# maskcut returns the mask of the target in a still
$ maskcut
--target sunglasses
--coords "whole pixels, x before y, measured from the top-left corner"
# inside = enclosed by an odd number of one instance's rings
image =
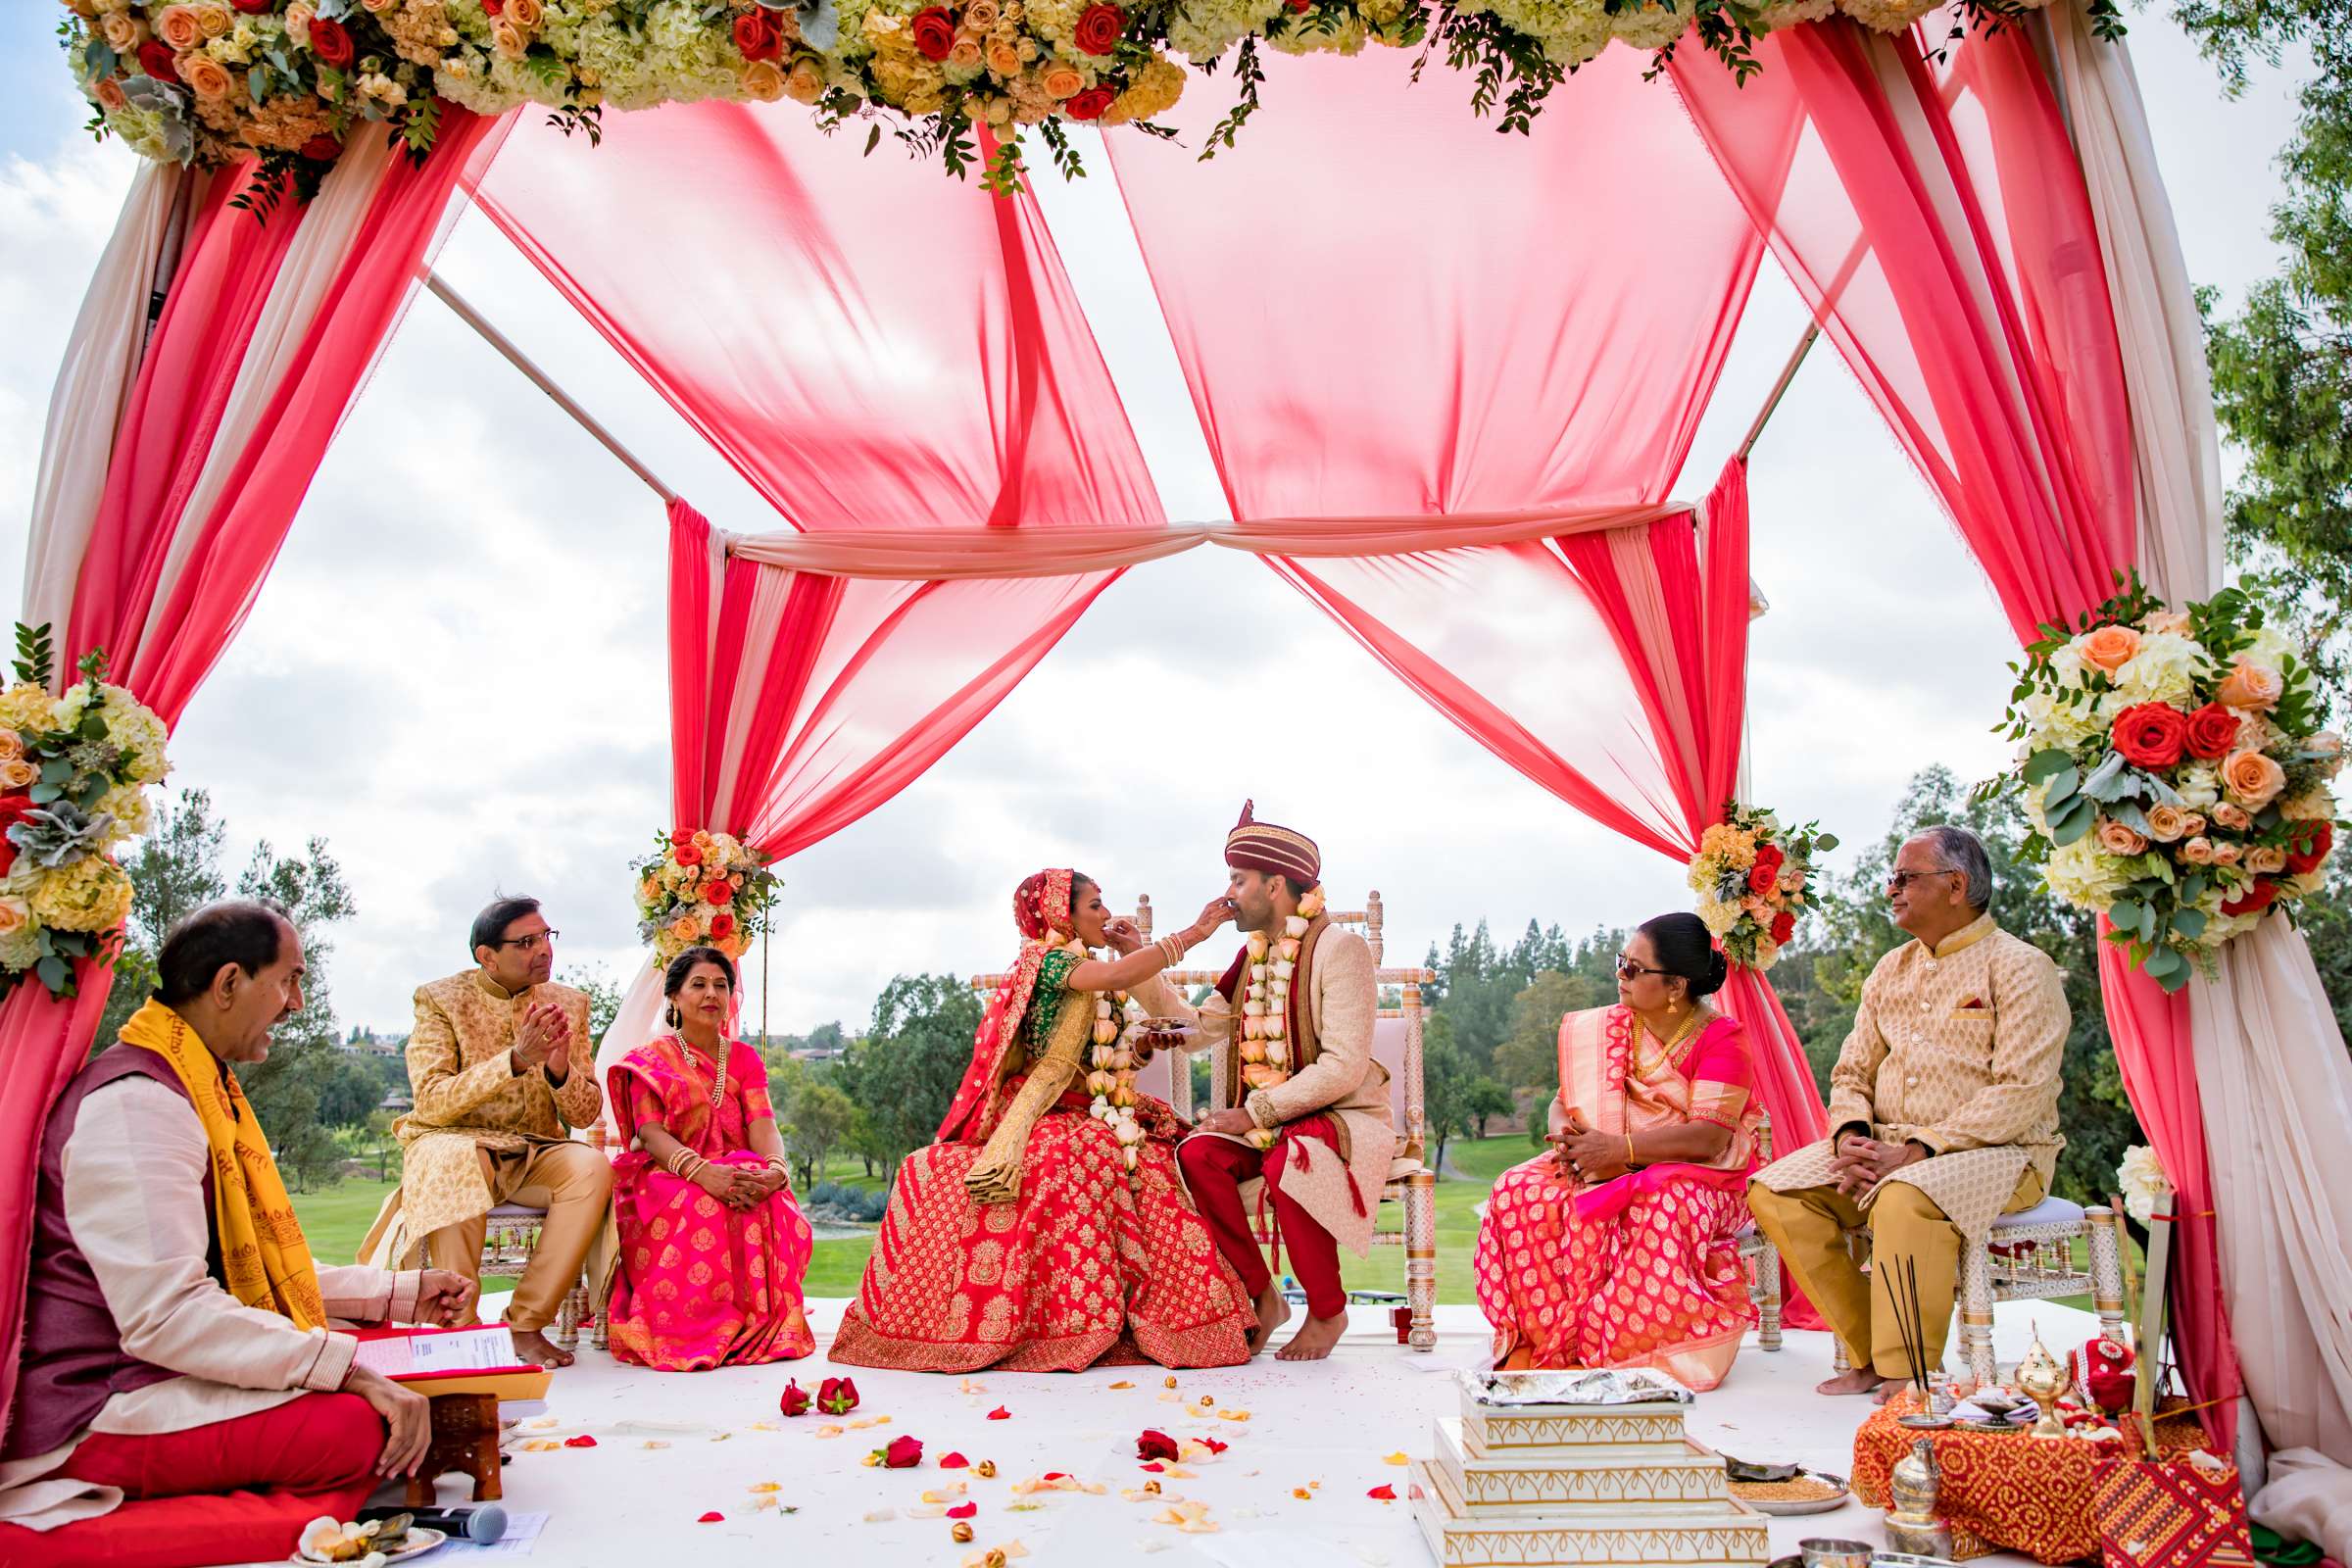
[[[1615,962],[1615,970],[1619,978],[1630,981],[1645,974],[1669,977],[1673,971],[1642,965],[1621,955]]]

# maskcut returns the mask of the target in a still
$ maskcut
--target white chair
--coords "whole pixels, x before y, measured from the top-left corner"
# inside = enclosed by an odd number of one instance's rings
[[[1778,1352],[1783,1347],[1781,1259],[1776,1247],[1751,1219],[1737,1235],[1739,1255],[1749,1268],[1749,1295],[1758,1311],[1758,1349]],[[1761,1115],[1756,1136],[1755,1168],[1760,1169],[1774,1160],[1770,1117]]]

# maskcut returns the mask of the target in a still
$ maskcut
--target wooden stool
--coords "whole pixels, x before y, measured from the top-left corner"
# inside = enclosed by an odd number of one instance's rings
[[[413,1508],[431,1505],[435,1498],[435,1481],[444,1473],[461,1472],[472,1479],[471,1501],[499,1500],[503,1494],[500,1446],[499,1401],[495,1395],[466,1393],[435,1396],[429,1399],[430,1442],[421,1467],[407,1483],[406,1505]]]

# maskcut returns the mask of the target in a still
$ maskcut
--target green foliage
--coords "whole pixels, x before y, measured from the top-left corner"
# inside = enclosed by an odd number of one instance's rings
[[[1462,1110],[1473,1135],[1481,1140],[1487,1137],[1487,1125],[1491,1118],[1510,1115],[1515,1108],[1515,1099],[1508,1088],[1490,1077],[1480,1076],[1471,1079],[1462,1092]]]
[[[894,1171],[901,1156],[933,1141],[969,1060],[982,1010],[981,1001],[964,982],[951,975],[895,976],[877,1001],[867,1035],[850,1045],[838,1067],[836,1082],[860,1113],[852,1130],[852,1147]]]
[[[329,1129],[343,1121],[364,1120],[381,1097],[373,1074],[341,1049],[328,981],[328,928],[356,913],[356,902],[324,840],[314,837],[299,856],[279,857],[268,840],[260,842],[235,886],[239,896],[271,900],[286,910],[303,943],[307,969],[304,1006],[275,1030],[268,1059],[239,1068],[238,1076],[270,1140],[281,1172],[298,1188],[333,1183],[342,1157]]]
[[[179,918],[226,892],[220,865],[225,829],[214,818],[209,791],[191,788],[180,791],[174,802],[158,802],[153,830],[140,840],[123,867],[133,883],[132,906],[124,947],[115,965],[116,979],[92,1048],[92,1054],[115,1041],[123,1023],[146,1000],[157,979],[155,960],[165,935]]]
[[[1586,1010],[1613,1000],[1613,993],[1589,974],[1568,975],[1548,968],[1539,971],[1513,999],[1508,1035],[1493,1054],[1493,1073],[1507,1089],[1532,1091],[1540,1101],[1557,1088],[1557,1039],[1561,1018],[1571,1012]]]
[[[855,1128],[858,1107],[839,1087],[806,1074],[804,1080],[778,1109],[786,1148],[806,1186],[813,1185],[815,1172],[821,1170],[833,1150],[846,1146]]]
[[[562,983],[583,992],[589,1000],[588,1029],[591,1042],[601,1041],[619,1010],[625,993],[605,968],[599,966],[594,968],[575,968],[560,976]]]

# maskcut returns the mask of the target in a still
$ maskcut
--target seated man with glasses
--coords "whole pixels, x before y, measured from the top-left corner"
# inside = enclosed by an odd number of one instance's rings
[[[425,1265],[476,1278],[490,1209],[509,1200],[547,1211],[539,1243],[505,1314],[518,1351],[535,1365],[565,1366],[573,1359],[543,1336],[607,1224],[612,1176],[605,1153],[569,1137],[569,1129],[593,1125],[603,1113],[584,992],[550,982],[558,932],[549,928],[534,898],[500,898],[475,917],[470,934],[475,967],[417,989],[407,1059],[416,1108],[394,1128],[404,1150],[402,1184],[385,1204],[366,1247],[379,1266],[401,1267],[421,1250]]]
[[[1996,1217],[2032,1206],[2045,1196],[2062,1142],[2057,1111],[2063,1051],[2072,1023],[2059,972],[2043,951],[1999,929],[1990,914],[1991,869],[1983,842],[1965,828],[1930,826],[1900,846],[1887,886],[1891,918],[1914,939],[1882,957],[1865,983],[1858,1012],[1832,1075],[1828,1140],[1797,1151],[1757,1173],[1748,1194],[1758,1224],[1847,1348],[1852,1369],[1819,1386],[1824,1395],[1888,1394],[1912,1376],[1895,1308],[1915,1277],[1928,1370],[1939,1365],[1951,1318],[1962,1245],[1981,1246]],[[1872,1267],[1866,1278],[1846,1247],[1846,1231],[1870,1231]]]

